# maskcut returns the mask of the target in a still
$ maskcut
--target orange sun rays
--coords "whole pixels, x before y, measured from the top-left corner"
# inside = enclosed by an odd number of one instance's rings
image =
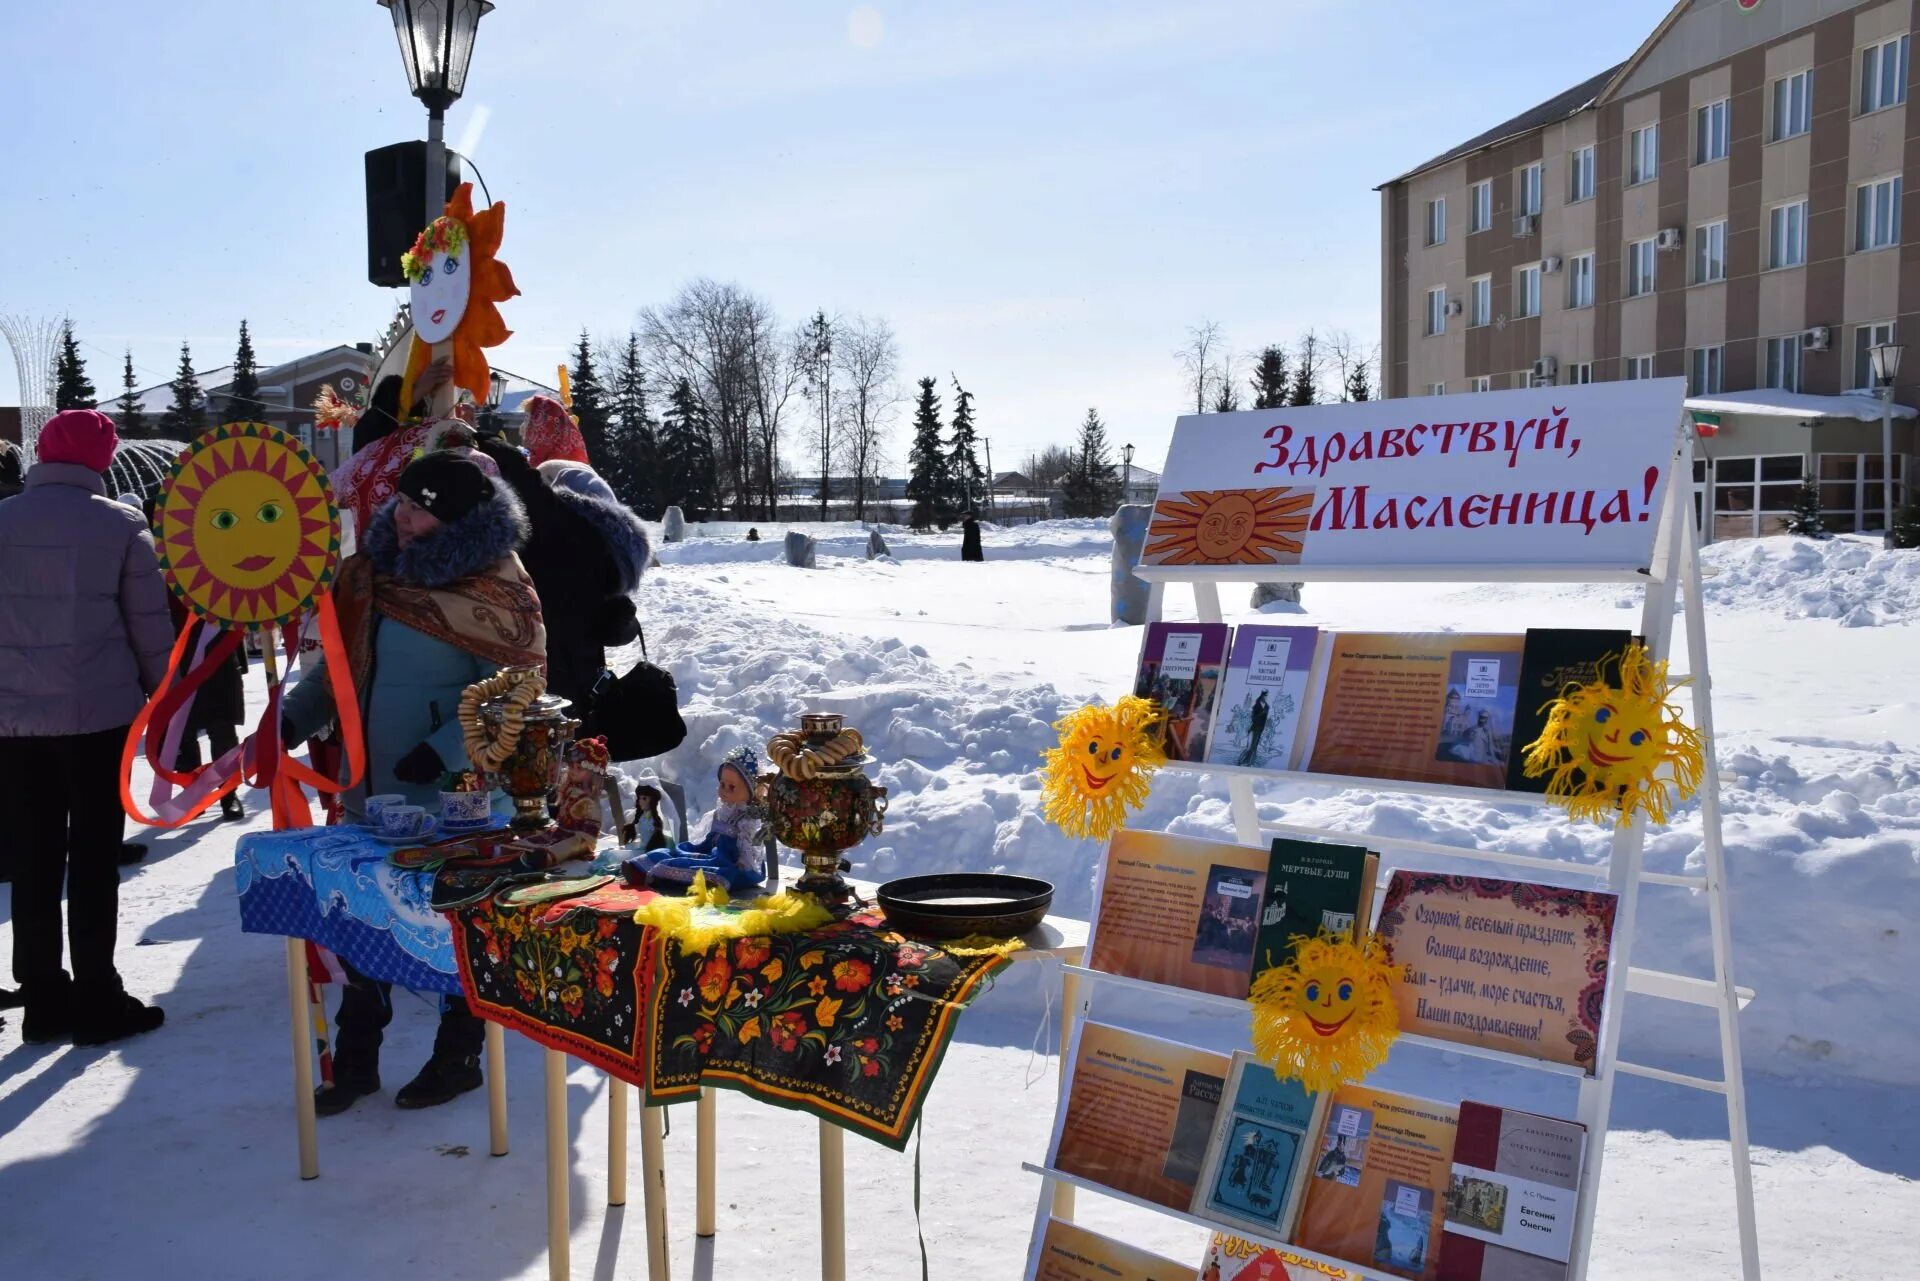
[[[1271,488],[1183,491],[1176,497],[1156,501],[1143,559],[1144,563],[1170,566],[1298,564],[1311,516],[1314,490],[1275,486]]]

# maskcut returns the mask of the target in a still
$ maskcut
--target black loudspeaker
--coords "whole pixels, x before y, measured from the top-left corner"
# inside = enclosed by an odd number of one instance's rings
[[[395,144],[365,153],[368,266],[369,282],[383,288],[399,288],[408,285],[401,268],[401,258],[427,223],[426,208],[427,145],[423,140]],[[461,182],[461,164],[458,155],[450,150],[446,152],[446,191],[450,197]]]

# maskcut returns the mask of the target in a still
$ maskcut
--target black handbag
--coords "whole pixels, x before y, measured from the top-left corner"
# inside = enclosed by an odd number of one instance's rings
[[[644,633],[639,637],[644,658],[622,676],[605,670],[595,688],[584,735],[604,737],[611,760],[626,761],[655,757],[676,748],[686,738],[687,728],[679,710],[676,683],[669,672],[647,660]]]

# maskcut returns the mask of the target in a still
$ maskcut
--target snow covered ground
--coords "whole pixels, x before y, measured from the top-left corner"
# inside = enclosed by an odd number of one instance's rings
[[[107,1052],[21,1046],[15,1022],[0,1032],[0,1278],[452,1276],[510,1279],[545,1277],[539,1057],[526,1042],[508,1038],[513,1156],[489,1160],[481,1096],[421,1115],[396,1112],[389,1095],[426,1056],[433,1019],[404,1001],[388,1040],[385,1095],[321,1126],[322,1180],[294,1179],[280,943],[237,931],[229,828],[203,823],[163,837],[123,889],[122,963],[132,988],[168,1006],[167,1028]],[[1771,539],[1709,548],[1711,634],[1740,982],[1759,990],[1743,1021],[1763,1254],[1772,1276],[1911,1276],[1920,1130],[1908,1101],[1920,1080],[1920,856],[1920,710],[1902,678],[1920,631],[1920,559],[1882,554],[1867,541]],[[1098,851],[1038,822],[1036,765],[1056,717],[1089,697],[1126,689],[1140,633],[1106,625],[1107,541],[1103,523],[1076,521],[987,532],[987,565],[960,565],[955,535],[886,531],[892,557],[868,563],[857,526],[821,527],[818,569],[786,568],[773,526],[754,544],[728,529],[668,547],[642,591],[651,654],[676,674],[692,733],[663,767],[689,784],[697,811],[713,803],[712,762],[736,742],[760,744],[806,709],[842,710],[866,732],[893,800],[886,834],[854,852],[861,876],[988,866],[1041,874],[1059,885],[1057,911],[1085,915]],[[1040,965],[1015,966],[965,1019],[923,1117],[924,1228],[936,1278],[1018,1277],[1036,1188],[1018,1162],[1043,1155],[1056,1084],[1051,1061],[1030,1052],[1047,1016]],[[1737,1273],[1722,1117],[1716,1098],[1631,1079],[1621,1085],[1596,1236],[1594,1277],[1679,1279]],[[813,1124],[723,1093],[720,1237],[697,1250],[692,1233],[692,1113],[675,1109],[667,1148],[676,1277],[807,1277],[816,1262]],[[1615,588],[1313,587],[1296,619],[1325,627],[1509,631],[1532,625],[1630,625],[1638,596]],[[1604,837],[1536,809],[1291,785],[1260,790],[1264,819],[1596,859]],[[575,1276],[641,1276],[644,1233],[638,1195],[626,1212],[604,1209],[605,1084],[590,1068],[572,1073]],[[873,1279],[917,1276],[912,1155],[848,1144],[852,1274]],[[1407,1050],[1380,1077],[1390,1087],[1564,1110],[1559,1081]],[[1715,1042],[1707,1012],[1635,998],[1628,1010],[1625,1051],[1641,1061],[1700,1071]],[[1705,909],[1684,890],[1647,891],[1638,963],[1705,972]],[[1163,775],[1140,825],[1229,837],[1225,789],[1217,778]],[[1198,1258],[1194,1230],[1082,1194],[1081,1218],[1175,1257]],[[1699,814],[1692,809],[1650,843],[1649,866],[1675,872],[1698,860]],[[1231,1020],[1171,1025],[1172,1011],[1132,1008],[1190,1041],[1227,1046],[1245,1032]],[[10,945],[0,888],[0,952]]]

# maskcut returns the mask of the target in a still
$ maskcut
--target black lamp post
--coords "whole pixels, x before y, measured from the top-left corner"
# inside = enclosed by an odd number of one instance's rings
[[[1873,378],[1880,391],[1882,402],[1883,538],[1891,545],[1894,520],[1894,480],[1892,464],[1892,399],[1904,349],[1901,343],[1885,343],[1871,347],[1868,352]]]
[[[445,111],[463,95],[479,21],[495,6],[488,0],[377,0],[391,12],[411,93],[429,108],[427,161],[426,220],[429,224],[442,213],[446,199],[443,127]]]

